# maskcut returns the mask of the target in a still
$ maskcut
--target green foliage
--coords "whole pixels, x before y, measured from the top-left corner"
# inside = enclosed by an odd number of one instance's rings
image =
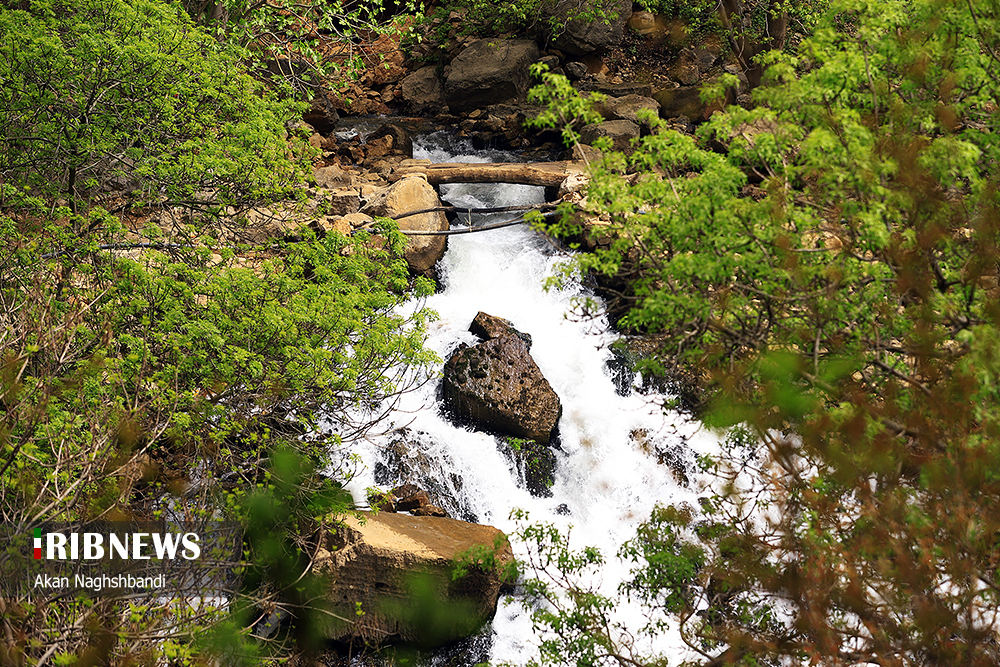
[[[575,130],[586,124],[602,122],[604,118],[594,109],[594,105],[607,98],[598,92],[587,98],[581,97],[566,77],[550,72],[546,64],[536,63],[531,66],[531,74],[542,83],[531,89],[528,95],[528,102],[545,107],[540,113],[526,123],[531,127],[560,127],[565,145],[572,145],[578,142],[579,136]]]
[[[117,0],[54,0],[31,4],[29,9],[0,8],[0,156],[0,173],[4,182],[50,198],[62,197],[74,212],[85,212],[93,202],[113,191],[133,205],[181,205],[219,212],[226,206],[242,207],[290,192],[290,185],[303,176],[302,167],[289,159],[289,146],[282,138],[283,124],[297,109],[287,102],[261,96],[261,89],[238,65],[245,52],[220,43],[194,25],[172,5],[153,1],[128,3]]]
[[[838,0],[792,56],[772,50],[755,110],[733,108],[715,116],[694,138],[660,130],[638,142],[633,156],[610,155],[593,168],[586,206],[612,223],[597,230],[615,240],[576,260],[568,270],[638,276],[630,286],[635,302],[622,324],[656,335],[664,365],[688,365],[703,378],[713,406],[705,418],[717,427],[743,424],[717,459],[702,461],[716,477],[704,524],[659,510],[627,549],[645,563],[632,588],[652,607],[670,612],[689,645],[713,665],[752,659],[837,664],[996,664],[997,559],[1000,409],[996,354],[1000,317],[996,304],[1000,239],[996,54],[1000,49],[999,8],[949,0],[903,0],[887,3]],[[579,234],[579,226],[567,218],[557,231]],[[573,661],[580,650],[564,645],[562,654]],[[569,106],[553,95],[554,114]]]
[[[493,546],[477,545],[456,557],[453,564],[452,576],[453,580],[459,580],[467,576],[472,568],[498,572],[502,580],[511,584],[517,577],[517,567],[516,562],[509,558],[510,544],[504,535],[500,534],[495,538]]]
[[[610,614],[615,602],[585,582],[603,565],[604,559],[598,550],[591,547],[576,551],[569,546],[570,534],[563,534],[552,524],[525,524],[516,532],[516,539],[529,548],[529,560],[523,565],[526,577],[523,583],[526,606],[531,613],[534,632],[540,639],[539,647],[540,665],[596,665],[611,661],[620,653],[615,637],[622,629],[611,625]],[[522,523],[529,519],[526,513],[516,510],[511,517]]]
[[[293,0],[272,0],[265,2],[246,0],[182,0],[181,4],[193,20],[223,42],[247,49],[254,73],[288,92],[309,100],[323,87],[332,88],[360,75],[366,68],[378,67],[384,54],[367,52],[364,44],[383,35],[398,36],[406,30],[407,14],[424,14],[424,3],[417,0],[335,0],[327,2],[297,2]]]
[[[463,0],[444,5],[437,10],[439,16],[443,18],[452,10],[460,11],[464,16],[465,30],[487,37],[503,34],[525,35],[533,37],[537,34],[554,40],[565,30],[570,21],[610,23],[615,11],[610,2],[580,3],[563,4],[557,13],[556,8],[560,3],[556,0],[505,0],[499,3],[488,0]],[[447,31],[447,24],[442,22],[441,27]]]
[[[304,226],[293,243],[281,243],[258,214],[242,216],[246,208],[291,196],[308,168],[300,141],[284,136],[297,105],[268,96],[243,67],[247,53],[196,28],[175,4],[110,0],[53,0],[0,8],[0,415],[0,519],[27,532],[41,521],[80,522],[93,519],[160,518],[166,506],[190,516],[243,518],[247,530],[246,597],[232,599],[232,609],[188,597],[136,607],[121,599],[76,600],[38,590],[30,597],[5,599],[0,624],[9,641],[0,663],[196,664],[218,655],[226,664],[251,663],[264,655],[248,636],[258,613],[279,604],[295,607],[298,649],[314,646],[317,584],[305,575],[318,518],[344,511],[352,501],[337,483],[318,472],[346,476],[340,447],[365,433],[383,402],[423,380],[434,356],[422,347],[428,311],[397,314],[400,303],[431,293],[428,281],[411,279],[402,255],[406,240],[388,220],[350,238],[332,233],[318,239]]]

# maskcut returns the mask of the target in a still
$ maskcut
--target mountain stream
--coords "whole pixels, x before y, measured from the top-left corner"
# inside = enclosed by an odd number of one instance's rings
[[[461,344],[479,342],[467,329],[478,310],[507,319],[519,330],[532,335],[531,355],[563,403],[558,430],[557,466],[550,497],[534,497],[527,491],[523,478],[492,435],[453,424],[441,407],[439,380],[402,396],[385,434],[351,447],[360,457],[358,472],[349,486],[356,499],[364,498],[366,488],[390,489],[403,482],[413,482],[430,493],[432,502],[444,507],[453,517],[496,526],[511,536],[518,529],[510,514],[517,507],[529,513],[531,522],[549,522],[570,533],[573,547],[598,546],[608,562],[599,575],[601,590],[610,595],[629,574],[629,564],[618,561],[614,555],[658,503],[687,502],[698,508],[698,496],[705,494],[693,473],[696,456],[716,450],[717,437],[692,420],[661,407],[667,396],[640,393],[629,376],[616,382],[611,344],[617,337],[605,320],[572,316],[574,299],[588,292],[580,282],[561,289],[544,289],[544,282],[568,256],[555,242],[523,225],[449,237],[448,251],[438,266],[443,288],[423,304],[440,314],[430,329],[427,344],[444,360]],[[495,619],[473,642],[468,660],[523,665],[536,654],[530,615],[516,598],[501,600]],[[544,202],[543,188],[517,185],[457,184],[440,187],[446,204],[473,207],[509,206]],[[414,157],[440,162],[518,161],[517,156],[494,150],[474,150],[469,143],[440,132],[415,140]],[[677,664],[687,651],[675,631],[647,640]],[[643,623],[639,609],[623,603],[615,609],[615,620],[636,629]],[[473,226],[502,220],[472,217]],[[515,554],[525,556],[524,546],[513,539]]]

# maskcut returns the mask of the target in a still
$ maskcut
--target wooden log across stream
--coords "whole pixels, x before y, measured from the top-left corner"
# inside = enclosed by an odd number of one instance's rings
[[[435,185],[451,183],[506,183],[558,187],[567,176],[585,172],[585,165],[584,161],[559,161],[555,162],[521,163],[446,163],[405,166],[391,175],[391,180],[397,180],[411,174],[426,174],[428,183]]]

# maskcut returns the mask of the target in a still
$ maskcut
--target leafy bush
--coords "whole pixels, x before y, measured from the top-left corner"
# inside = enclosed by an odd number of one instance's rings
[[[62,198],[74,212],[85,212],[91,204],[112,191],[132,205],[180,205],[218,212],[228,205],[240,208],[290,192],[290,186],[304,176],[301,167],[289,158],[289,146],[282,137],[284,123],[294,115],[294,105],[265,95],[258,84],[239,67],[244,52],[216,41],[170,4],[152,1],[126,2],[118,0],[55,0],[32,3],[30,10],[0,8],[0,148],[0,178],[6,183],[49,198]]]
[[[710,466],[717,479],[700,527],[682,534],[660,513],[641,531],[632,549],[648,563],[637,588],[660,618],[678,625],[689,647],[709,665],[805,662],[828,664],[996,664],[1000,466],[999,310],[996,305],[1000,239],[998,79],[992,76],[1000,41],[997,12],[955,0],[901,0],[877,5],[859,0],[836,0],[794,57],[771,50],[755,110],[732,108],[716,116],[693,138],[662,130],[640,140],[633,156],[611,155],[595,168],[586,203],[593,214],[607,214],[615,241],[577,259],[571,270],[633,274],[634,307],[622,322],[657,334],[662,364],[687,364],[707,380],[714,399],[705,419],[720,428],[742,424],[743,433]],[[593,641],[606,661],[660,664],[662,655],[622,654],[629,637],[613,628]],[[555,624],[595,606],[573,579],[555,577],[571,591]],[[553,654],[573,661],[582,649],[567,644]],[[560,230],[570,236],[579,229],[569,218]],[[576,561],[555,564],[573,573]]]

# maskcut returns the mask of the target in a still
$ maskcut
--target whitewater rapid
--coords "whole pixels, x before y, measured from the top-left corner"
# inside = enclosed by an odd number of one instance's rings
[[[491,435],[455,425],[441,411],[438,379],[402,397],[386,428],[407,428],[352,445],[361,462],[348,488],[360,500],[368,487],[391,488],[401,449],[392,445],[404,439],[407,461],[431,471],[443,491],[454,496],[458,517],[496,526],[510,535],[518,530],[510,515],[516,507],[528,512],[532,521],[549,522],[571,532],[573,546],[596,545],[608,559],[595,584],[610,595],[628,575],[628,565],[619,563],[614,555],[657,504],[686,502],[695,507],[705,491],[692,476],[686,485],[678,467],[692,468],[696,455],[717,452],[717,437],[692,420],[661,408],[666,396],[618,393],[607,363],[613,358],[609,346],[617,338],[604,319],[580,319],[572,316],[574,300],[587,293],[583,285],[574,281],[560,289],[545,290],[545,282],[568,257],[549,239],[524,225],[449,237],[448,251],[437,267],[444,288],[421,304],[436,311],[439,317],[430,326],[427,344],[443,361],[461,344],[479,342],[467,329],[478,311],[509,319],[517,329],[532,335],[531,355],[563,403],[553,496],[542,498],[530,495]],[[502,599],[496,617],[483,634],[490,663],[524,664],[536,655],[530,617],[517,599]],[[470,184],[442,186],[442,199],[460,206],[508,206],[543,202],[542,187]],[[414,156],[438,162],[513,161],[517,156],[474,149],[441,133],[414,142]],[[688,655],[677,633],[668,631],[648,640],[650,650],[664,651],[674,664]],[[633,629],[643,622],[638,609],[624,603],[615,610],[616,620]],[[677,466],[660,463],[657,453],[670,452]],[[524,546],[513,540],[515,554],[525,557]]]

